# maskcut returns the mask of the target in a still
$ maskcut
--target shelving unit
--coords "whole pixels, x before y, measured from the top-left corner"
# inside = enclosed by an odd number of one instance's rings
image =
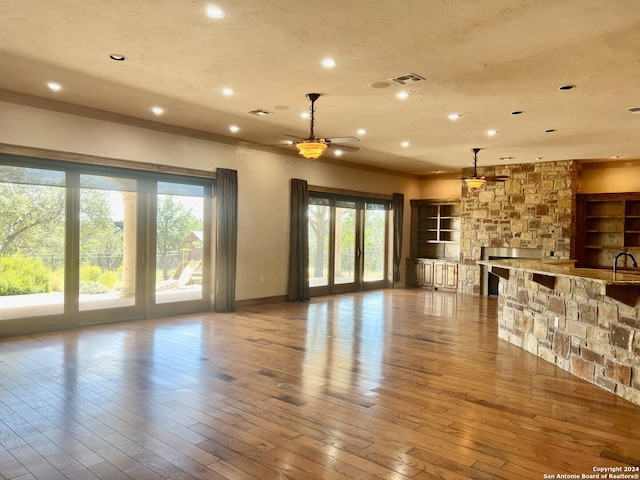
[[[461,207],[459,201],[445,201],[411,200],[412,223],[411,227],[411,250],[410,257],[415,258],[435,258],[459,261],[460,251],[460,215]]]
[[[461,205],[459,200],[411,200],[411,237],[410,256],[407,260],[407,286],[457,289],[457,277],[458,263],[460,256],[460,219]]]
[[[640,193],[627,193],[623,194],[589,194],[577,195],[576,254],[578,266],[600,268],[612,268],[616,255],[624,251],[628,251],[640,260]],[[619,268],[631,267],[631,262],[626,257],[619,260]]]

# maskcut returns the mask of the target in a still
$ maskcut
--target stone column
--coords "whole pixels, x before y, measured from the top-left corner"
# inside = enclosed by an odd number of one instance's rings
[[[136,265],[136,244],[137,236],[136,232],[137,226],[137,192],[121,192],[124,210],[123,225],[123,258],[122,287],[120,292],[120,296],[125,297],[131,297],[135,295]]]

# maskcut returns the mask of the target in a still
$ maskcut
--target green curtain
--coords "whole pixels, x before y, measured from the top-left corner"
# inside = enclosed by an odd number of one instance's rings
[[[289,263],[288,290],[288,301],[304,301],[309,300],[309,279],[308,264],[309,260],[308,247],[308,188],[306,180],[291,179],[290,216],[290,240]]]
[[[393,221],[393,282],[400,282],[400,269],[402,257],[403,229],[404,203],[404,195],[400,193],[393,193],[392,199]]]
[[[216,174],[217,224],[216,251],[216,258],[214,308],[215,312],[228,312],[236,310],[235,296],[236,276],[238,191],[237,174],[236,170],[218,168]]]

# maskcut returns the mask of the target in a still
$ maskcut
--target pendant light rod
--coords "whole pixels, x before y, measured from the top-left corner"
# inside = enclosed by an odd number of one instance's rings
[[[311,115],[310,116],[310,140],[315,140],[314,128],[315,122],[315,102],[321,95],[317,93],[309,93],[305,96],[311,101],[310,110]]]
[[[477,156],[481,148],[472,148],[472,150],[474,154],[474,170],[473,177],[477,177]]]

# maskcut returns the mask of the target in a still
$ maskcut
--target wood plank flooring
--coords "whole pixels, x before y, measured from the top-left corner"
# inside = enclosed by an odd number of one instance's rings
[[[495,299],[442,292],[396,289],[318,298],[308,303],[286,303],[255,306],[230,314],[211,313],[99,326],[77,330],[0,340],[0,479],[261,479],[484,479],[559,478],[563,474],[594,474],[594,467],[640,467],[640,406],[635,406],[497,338]]]

